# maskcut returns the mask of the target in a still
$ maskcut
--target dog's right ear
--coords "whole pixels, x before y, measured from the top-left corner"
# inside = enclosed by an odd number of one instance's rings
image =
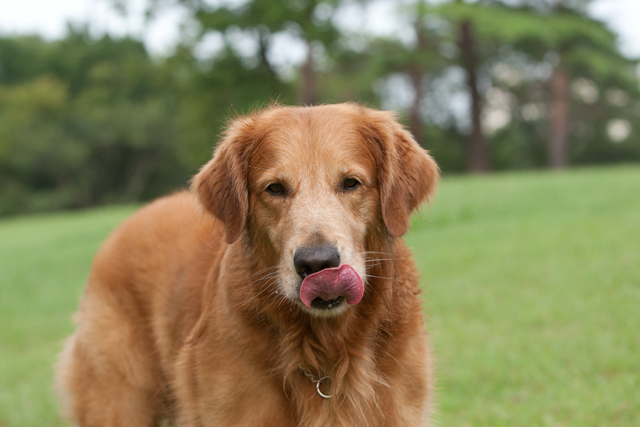
[[[192,178],[191,187],[201,205],[223,223],[225,228],[225,241],[230,244],[236,241],[244,229],[248,213],[247,166],[249,150],[255,138],[252,133],[254,117],[242,117],[234,121],[227,130],[223,139],[216,148],[213,158]]]

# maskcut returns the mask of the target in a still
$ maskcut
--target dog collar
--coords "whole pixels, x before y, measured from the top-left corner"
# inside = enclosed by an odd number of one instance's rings
[[[306,376],[315,384],[318,395],[325,399],[329,399],[334,396],[332,395],[327,395],[322,392],[320,388],[322,384],[325,380],[330,380],[329,376],[318,377],[314,376],[308,371],[304,368],[301,367],[301,369],[305,375]]]

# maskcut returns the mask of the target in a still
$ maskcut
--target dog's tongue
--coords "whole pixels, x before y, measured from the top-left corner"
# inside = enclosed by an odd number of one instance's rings
[[[311,307],[311,302],[318,297],[325,301],[330,301],[342,296],[345,298],[348,304],[353,305],[359,303],[363,296],[364,288],[362,279],[351,266],[344,264],[339,267],[331,268],[327,268],[307,276],[303,281],[300,290],[300,297],[302,301],[307,307]]]

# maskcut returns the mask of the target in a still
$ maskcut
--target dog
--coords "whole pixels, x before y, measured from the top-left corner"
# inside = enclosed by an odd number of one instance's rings
[[[401,237],[408,229],[412,212],[433,195],[440,175],[435,161],[396,120],[393,114],[349,103],[308,107],[273,106],[232,121],[209,162],[192,178],[191,189],[152,202],[119,226],[104,243],[95,257],[76,318],[77,329],[65,344],[56,368],[56,385],[66,417],[79,426],[187,426],[305,427],[334,426],[339,427],[428,426],[432,396],[431,359],[423,320],[417,269]]]

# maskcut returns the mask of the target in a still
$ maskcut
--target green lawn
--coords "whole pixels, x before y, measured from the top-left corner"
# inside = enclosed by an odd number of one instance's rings
[[[418,217],[406,239],[413,249],[423,276],[426,309],[436,357],[438,422],[441,427],[640,426],[640,166],[618,168],[588,169],[559,173],[517,173],[475,177],[445,177],[435,202]],[[62,426],[51,391],[52,367],[63,338],[72,331],[71,314],[75,309],[93,255],[108,232],[135,209],[131,206],[0,221],[0,426]]]

